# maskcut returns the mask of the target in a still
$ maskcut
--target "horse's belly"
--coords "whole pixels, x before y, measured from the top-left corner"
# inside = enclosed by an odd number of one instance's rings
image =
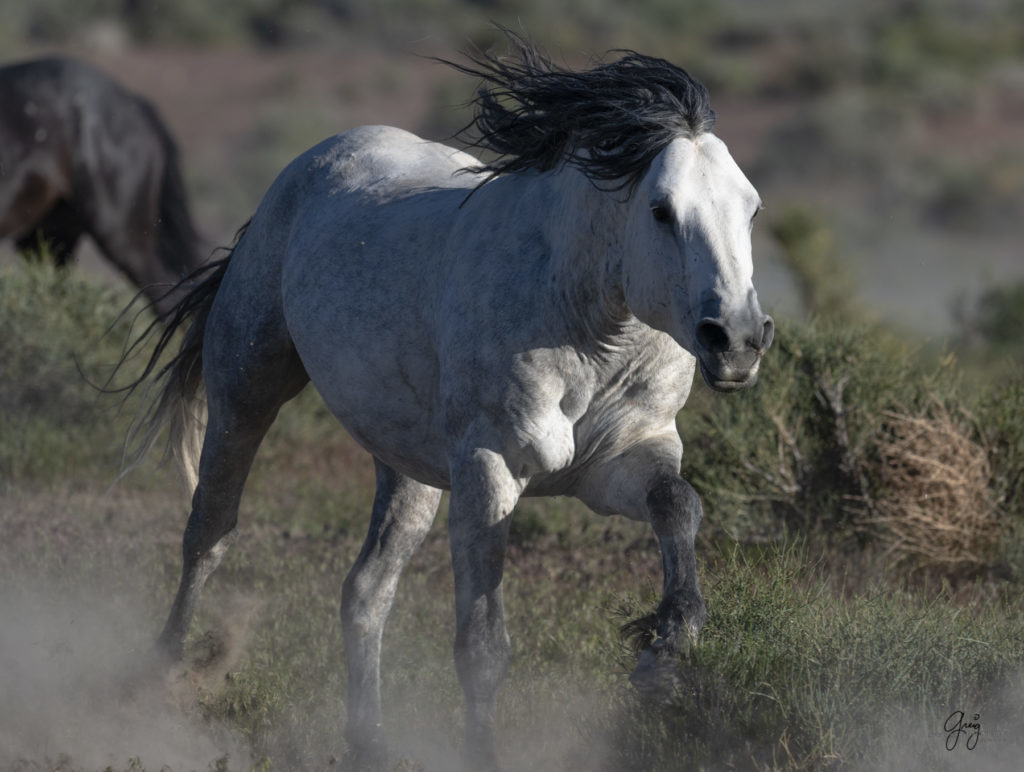
[[[421,482],[438,487],[448,486],[448,467],[444,449],[438,393],[438,365],[429,322],[423,311],[429,308],[429,283],[403,265],[396,255],[381,252],[335,256],[328,249],[309,259],[300,254],[284,266],[284,311],[289,333],[309,376],[331,411],[362,446],[387,465]]]
[[[339,336],[320,326],[307,327],[292,334],[296,348],[313,383],[328,407],[346,429],[368,452],[395,469],[429,485],[448,487],[448,472],[437,397],[437,364],[413,332],[403,343],[383,332],[367,339],[350,326],[347,335]]]
[[[406,394],[392,393],[385,404],[365,399],[365,395],[357,395],[343,387],[324,397],[328,407],[357,442],[376,458],[400,472],[420,482],[440,488],[449,488],[449,473],[443,438],[436,425],[436,413],[432,410],[425,410],[413,401],[405,400]]]

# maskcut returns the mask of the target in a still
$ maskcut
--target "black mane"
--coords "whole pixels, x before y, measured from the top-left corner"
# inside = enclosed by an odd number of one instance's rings
[[[615,182],[611,189],[633,189],[655,156],[676,137],[693,137],[711,130],[716,120],[705,87],[682,69],[662,59],[645,56],[633,51],[615,51],[623,56],[612,62],[598,61],[590,70],[574,71],[557,66],[533,44],[508,29],[501,28],[519,56],[508,58],[478,51],[466,55],[472,64],[445,63],[484,81],[473,103],[476,108],[474,120],[458,134],[472,147],[489,150],[498,157],[482,166],[491,176],[528,169],[551,170],[566,162],[580,169],[594,182]]]

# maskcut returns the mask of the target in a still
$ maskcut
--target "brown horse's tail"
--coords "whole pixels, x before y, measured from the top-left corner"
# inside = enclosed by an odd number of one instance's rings
[[[159,260],[169,275],[183,277],[196,269],[201,261],[199,236],[190,213],[187,191],[181,171],[179,150],[173,138],[151,104],[144,103],[164,153],[164,165],[160,188],[157,236],[157,254]]]
[[[190,495],[195,489],[206,421],[206,402],[202,361],[204,337],[209,313],[236,246],[248,226],[247,222],[236,235],[235,244],[224,258],[210,262],[191,272],[171,291],[183,293],[165,315],[150,324],[128,347],[118,368],[153,335],[157,335],[153,349],[141,374],[127,385],[108,390],[129,394],[148,381],[147,396],[152,394],[147,407],[137,416],[131,427],[126,443],[124,473],[136,466],[156,441],[165,426],[169,427],[168,450],[179,464]],[[163,355],[180,329],[184,333],[177,351],[171,360],[162,364]]]

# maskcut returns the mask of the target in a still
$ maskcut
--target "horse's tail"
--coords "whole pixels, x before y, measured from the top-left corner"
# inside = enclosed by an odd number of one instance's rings
[[[201,262],[200,239],[189,209],[188,196],[181,170],[179,149],[172,136],[153,106],[143,100],[144,108],[158,138],[164,154],[163,174],[160,183],[157,234],[157,254],[160,262],[170,275],[181,277],[196,269]]]
[[[130,383],[115,390],[127,395],[149,380],[147,394],[156,389],[148,405],[133,421],[126,444],[125,472],[135,466],[156,441],[165,426],[169,428],[168,450],[178,463],[190,495],[195,489],[198,479],[198,467],[206,423],[206,400],[202,364],[203,345],[209,313],[234,251],[248,226],[247,222],[237,233],[234,244],[225,257],[208,263],[193,271],[173,289],[184,293],[161,319],[153,322],[132,342],[118,366],[119,367],[151,336],[158,333],[153,349],[141,374]],[[180,329],[184,332],[179,348],[170,361],[160,364],[164,353]]]

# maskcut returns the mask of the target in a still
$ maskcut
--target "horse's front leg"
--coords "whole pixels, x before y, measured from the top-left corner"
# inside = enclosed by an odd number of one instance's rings
[[[630,680],[640,690],[652,696],[664,696],[670,694],[675,685],[677,657],[689,641],[697,639],[706,617],[706,607],[700,591],[695,554],[695,538],[702,516],[701,501],[692,486],[679,475],[668,472],[659,472],[649,479],[645,501],[646,512],[660,546],[663,570],[663,595],[653,620],[654,640],[641,654]]]
[[[455,586],[456,613],[455,664],[466,702],[466,769],[479,770],[497,768],[493,742],[494,717],[497,693],[508,667],[510,644],[505,626],[502,597],[502,577],[511,512],[523,488],[510,474],[501,456],[489,450],[475,449],[453,460],[449,527]]]
[[[695,490],[678,473],[682,447],[677,436],[672,435],[631,449],[593,469],[577,493],[578,497],[598,512],[623,514],[633,519],[649,522],[659,543],[663,570],[663,588],[662,599],[652,619],[647,620],[654,640],[642,653],[630,680],[638,689],[653,696],[665,696],[672,692],[678,679],[677,656],[699,634],[706,616],[706,607],[700,591],[695,554],[695,538],[702,516],[701,502]]]

